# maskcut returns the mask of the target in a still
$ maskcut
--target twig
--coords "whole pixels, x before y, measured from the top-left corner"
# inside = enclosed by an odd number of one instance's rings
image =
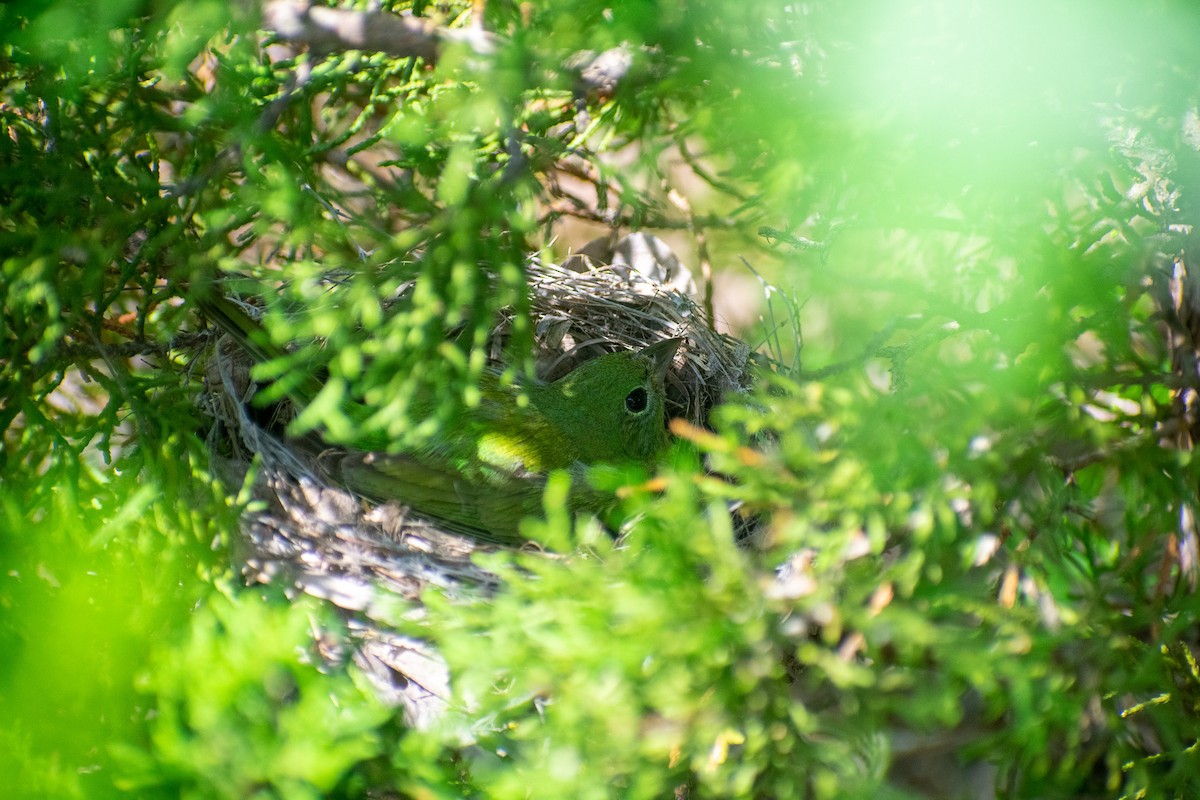
[[[1138,386],[1145,388],[1160,386],[1176,390],[1185,389],[1200,389],[1200,380],[1183,375],[1168,373],[1146,373],[1138,374],[1113,371],[1090,375],[1083,375],[1071,382],[1088,389],[1100,389],[1116,387]]]
[[[1074,473],[1094,464],[1110,460],[1131,450],[1156,440],[1160,441],[1177,433],[1179,426],[1177,420],[1169,420],[1154,429],[1119,440],[1074,456],[1060,456],[1050,453],[1045,456],[1047,462],[1065,474]]]
[[[751,198],[731,183],[722,180],[711,173],[700,163],[697,157],[689,151],[684,137],[678,135],[675,139],[676,145],[684,161],[696,176],[715,189],[731,196],[743,203],[751,202]],[[762,235],[762,227],[759,234]]]
[[[774,240],[778,240],[797,247],[812,249],[825,249],[828,245],[825,243],[819,242],[803,237],[792,235],[780,230],[767,226],[760,226],[757,232],[759,236],[765,239],[770,243]]]
[[[704,228],[695,226],[694,231],[700,268],[704,284],[703,306],[707,324],[710,328],[715,327],[714,286],[714,275],[710,256],[708,251],[706,234]]]
[[[227,147],[208,165],[198,173],[166,189],[171,196],[182,198],[199,192],[215,180],[223,176],[241,162],[242,153],[242,143],[236,140]],[[295,95],[311,78],[311,61],[301,63],[278,96],[268,104],[255,122],[255,132],[264,133],[275,128],[284,111]],[[198,208],[194,203],[183,215],[183,221],[188,221]]]
[[[642,215],[623,215],[584,208],[565,208],[560,204],[552,204],[540,222],[553,215],[570,216],[587,221],[600,223],[614,227],[636,227],[640,229],[677,230],[689,230],[695,227],[736,228],[741,224],[736,220],[728,217],[713,215],[700,215],[691,220],[672,219],[658,214]]]
[[[124,359],[139,356],[153,356],[164,357],[172,351],[193,349],[198,342],[209,337],[208,332],[181,333],[168,342],[156,342],[148,340],[139,340],[117,343],[68,344],[57,348],[52,363],[56,365],[115,358]]]
[[[784,323],[775,319],[773,297],[778,295],[783,297],[791,328],[795,332],[797,339],[797,349],[789,372],[795,374],[799,368],[799,354],[803,347],[803,334],[796,303],[783,294],[762,276],[744,256],[739,256],[740,261],[754,276],[763,288],[769,325],[764,337],[764,342],[773,350],[772,357],[782,364],[783,348],[779,335]]]
[[[845,371],[883,353],[886,349],[883,344],[901,327],[911,327],[920,323],[923,318],[918,315],[894,320],[880,330],[871,338],[858,355],[813,371],[802,371],[799,376],[801,380],[820,380]]]

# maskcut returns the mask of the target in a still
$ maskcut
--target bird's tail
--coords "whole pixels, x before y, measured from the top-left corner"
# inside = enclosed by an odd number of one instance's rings
[[[230,336],[259,363],[265,363],[283,355],[283,350],[270,342],[264,328],[239,307],[214,290],[207,296],[197,300],[197,305],[208,321]]]
[[[271,341],[265,328],[242,309],[213,288],[207,295],[196,300],[199,309],[210,322],[232,338],[253,360],[255,364],[262,364],[288,357],[288,352]],[[321,382],[310,374],[297,382],[283,381],[287,386],[286,393],[295,402],[302,406],[312,400],[321,389]]]

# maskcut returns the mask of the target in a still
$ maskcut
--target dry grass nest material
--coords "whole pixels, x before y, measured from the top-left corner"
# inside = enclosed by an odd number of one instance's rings
[[[703,311],[689,295],[665,286],[633,269],[605,266],[578,272],[554,265],[534,264],[531,270],[531,302],[537,347],[538,376],[545,380],[556,380],[589,358],[613,350],[639,349],[662,339],[681,336],[685,341],[668,376],[668,414],[705,426],[709,412],[726,394],[743,392],[749,387],[751,348],[741,341],[719,333],[708,325]],[[493,332],[493,355],[501,352],[513,319],[504,318]]]

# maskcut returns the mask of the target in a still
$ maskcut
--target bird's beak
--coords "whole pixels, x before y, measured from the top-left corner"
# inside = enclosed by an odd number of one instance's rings
[[[650,359],[654,367],[654,373],[658,381],[664,380],[667,371],[673,363],[674,357],[683,340],[682,338],[673,338],[660,341],[641,349],[640,354]]]

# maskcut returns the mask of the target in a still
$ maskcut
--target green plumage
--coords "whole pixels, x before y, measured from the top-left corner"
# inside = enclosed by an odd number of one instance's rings
[[[606,354],[586,362],[554,383],[529,382],[519,387],[502,386],[493,374],[484,377],[481,403],[465,413],[459,424],[419,451],[389,454],[386,440],[356,439],[348,447],[323,450],[319,461],[330,477],[355,493],[376,501],[397,500],[453,528],[504,541],[515,540],[519,519],[539,512],[546,473],[564,468],[580,476],[586,466],[600,464],[637,464],[651,469],[669,440],[664,424],[664,377],[681,340],[670,338],[639,351]],[[233,337],[259,364],[283,356],[258,323],[225,298],[216,294],[199,302],[209,320]],[[287,393],[294,403],[303,408],[321,388],[319,381],[309,377]],[[596,498],[576,492],[572,505],[596,508]],[[345,411],[353,419],[365,419],[367,408],[352,403]]]

